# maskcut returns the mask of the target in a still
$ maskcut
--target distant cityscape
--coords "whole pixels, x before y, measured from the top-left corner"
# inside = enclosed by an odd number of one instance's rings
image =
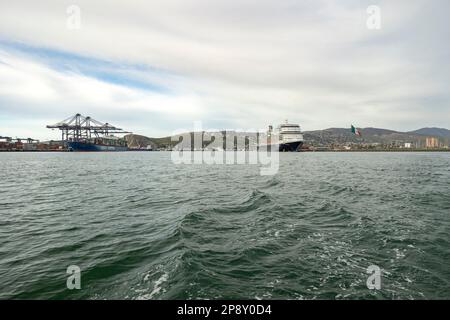
[[[450,145],[450,130],[439,128],[424,128],[409,132],[400,132],[391,130],[374,128],[366,128],[360,129],[361,136],[356,136],[350,133],[348,129],[336,128],[323,130],[306,132],[304,133],[305,141],[305,148],[315,151],[323,150],[338,151],[353,150],[382,151],[392,151],[396,150],[401,151],[424,150],[448,150]]]

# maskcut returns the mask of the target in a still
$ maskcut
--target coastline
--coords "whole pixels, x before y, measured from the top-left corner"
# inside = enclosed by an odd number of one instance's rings
[[[403,153],[408,153],[421,152],[425,153],[442,152],[450,152],[450,149],[381,149],[379,150],[304,150],[296,152],[279,152],[282,153],[317,153],[315,152],[324,153],[353,153],[351,152],[366,153],[388,152],[390,153],[394,152]],[[0,150],[0,153],[65,153],[70,152],[67,150]],[[128,152],[173,152],[169,150],[128,150],[126,151],[120,151],[119,153]],[[85,151],[80,153],[93,153],[93,152],[97,153],[102,151]],[[193,152],[210,152],[211,150],[207,151],[196,150],[192,151]],[[112,151],[104,151],[102,152],[109,153],[116,153],[118,152]],[[226,152],[232,152],[235,150],[223,150]]]

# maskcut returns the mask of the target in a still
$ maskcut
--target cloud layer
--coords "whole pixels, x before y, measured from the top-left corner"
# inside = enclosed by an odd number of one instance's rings
[[[450,24],[446,16],[450,8],[450,2],[443,0],[353,1],[268,1],[210,1],[202,0],[135,1],[82,1],[70,2],[38,1],[14,1],[0,10],[0,135],[31,135],[43,138],[52,134],[45,131],[45,124],[57,121],[79,112],[149,135],[165,135],[180,127],[190,127],[193,121],[201,119],[206,127],[225,128],[259,128],[287,119],[300,123],[305,130],[349,125],[385,127],[400,130],[407,130],[425,126],[450,127],[450,72],[449,67],[450,47],[448,43]],[[381,30],[368,30],[366,7],[376,3],[381,9]],[[68,16],[66,9],[71,3],[81,8],[81,30],[70,30],[66,26]]]

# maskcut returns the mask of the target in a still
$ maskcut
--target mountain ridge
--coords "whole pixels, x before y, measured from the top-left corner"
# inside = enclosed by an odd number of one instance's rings
[[[380,128],[369,127],[365,128],[358,128],[361,133],[361,137],[352,133],[349,129],[343,128],[332,128],[321,130],[305,131],[304,134],[305,143],[315,145],[350,144],[348,143],[360,144],[364,143],[369,144],[396,145],[401,145],[406,143],[410,143],[417,147],[426,147],[426,138],[431,137],[438,139],[443,144],[449,146],[450,144],[450,130],[441,128],[440,127],[439,131],[435,130],[431,131],[424,128],[419,129],[414,131],[404,132]]]
[[[409,132],[421,135],[426,135],[437,136],[445,138],[450,138],[450,130],[444,128],[432,127],[425,127],[417,130],[411,131]]]
[[[404,132],[381,128],[370,127],[362,128],[357,128],[361,131],[361,136],[354,135],[349,128],[339,128],[335,127],[321,130],[303,131],[305,144],[315,146],[343,145],[348,144],[371,144],[394,145],[402,145],[406,143],[410,143],[417,147],[425,147],[427,138],[430,137],[436,138],[442,145],[450,146],[450,130],[444,128],[430,127],[421,128],[413,131],[408,131]],[[125,137],[130,148],[145,148],[150,145],[153,148],[169,147],[175,145],[171,136],[157,138],[140,135],[130,134]],[[244,132],[237,132],[238,135],[242,135],[249,134]]]

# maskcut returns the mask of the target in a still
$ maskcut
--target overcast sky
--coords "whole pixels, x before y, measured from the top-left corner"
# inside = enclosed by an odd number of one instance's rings
[[[167,135],[180,128],[191,128],[193,121],[202,121],[204,128],[264,128],[271,123],[275,125],[287,119],[302,126],[303,130],[356,126],[411,130],[426,126],[450,127],[450,0],[398,0],[392,1],[334,0],[211,0],[43,1],[0,1],[0,135],[56,139],[60,135],[45,128],[47,124],[55,123],[78,112],[141,134],[152,136]],[[377,5],[381,10],[381,30],[367,28],[368,5]],[[81,9],[80,29],[74,28],[74,11],[66,12],[71,4]]]

